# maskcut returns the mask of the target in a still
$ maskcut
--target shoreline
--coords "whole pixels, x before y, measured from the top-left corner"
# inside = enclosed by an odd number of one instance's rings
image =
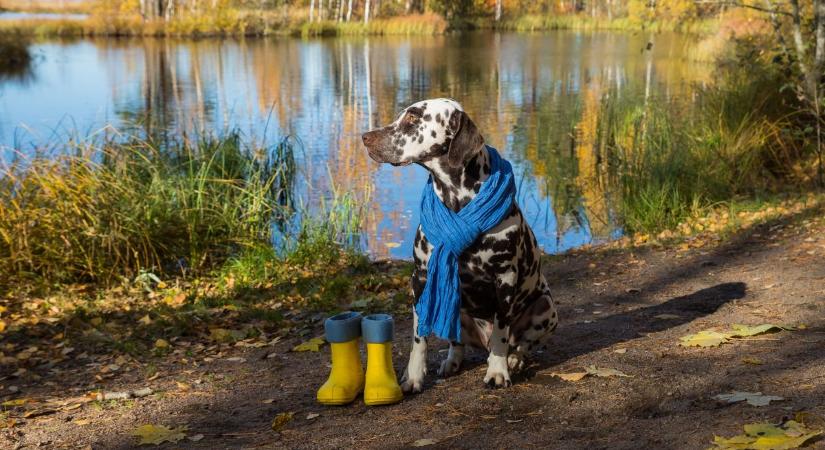
[[[503,32],[526,33],[539,33],[563,30],[586,32],[602,31],[621,32],[673,32],[704,35],[711,34],[718,28],[718,18],[682,23],[669,21],[659,22],[639,22],[627,19],[594,19],[587,16],[542,16],[528,15],[496,23],[486,19],[478,19],[452,25],[436,14],[421,14],[375,19],[368,24],[360,22],[340,22],[330,21],[289,23],[267,18],[253,18],[247,14],[228,18],[213,17],[181,18],[170,22],[156,21],[144,21],[139,18],[111,18],[92,16],[84,20],[66,19],[29,19],[0,21],[0,34],[22,35],[43,38],[66,37],[80,38],[103,37],[117,38],[128,37],[185,38],[199,39],[204,38],[321,37],[366,36],[438,36],[478,32],[499,33]]]

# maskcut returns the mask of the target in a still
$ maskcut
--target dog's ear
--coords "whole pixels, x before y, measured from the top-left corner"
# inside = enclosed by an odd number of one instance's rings
[[[453,167],[462,167],[464,163],[471,152],[477,149],[484,144],[484,140],[476,126],[466,113],[457,109],[451,114],[448,125],[453,132],[453,137],[449,144],[448,153],[448,164]]]

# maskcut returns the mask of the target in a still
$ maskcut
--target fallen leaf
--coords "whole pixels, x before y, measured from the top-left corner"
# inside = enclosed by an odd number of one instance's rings
[[[214,328],[210,330],[210,337],[215,341],[221,343],[233,343],[246,337],[246,333],[242,330],[232,330],[220,328]]]
[[[627,352],[627,348],[619,348],[614,350],[614,353],[621,354],[625,354]]]
[[[734,331],[730,334],[735,337],[749,337],[773,331],[780,331],[786,328],[773,324],[765,324],[752,326],[739,324],[733,324],[732,327]]]
[[[666,320],[677,319],[681,318],[682,316],[677,315],[673,314],[661,314],[654,316],[654,318],[662,320]]]
[[[149,325],[153,322],[152,321],[149,315],[147,314],[140,319],[138,321],[144,325]]]
[[[549,375],[554,376],[561,378],[562,380],[574,382],[579,381],[589,374],[586,372],[561,373],[556,373],[554,372]]]
[[[133,430],[132,435],[139,437],[138,445],[158,445],[164,442],[170,442],[175,443],[185,438],[186,436],[184,432],[188,429],[186,426],[175,428],[170,428],[160,425],[145,424],[140,426]]]
[[[0,405],[5,406],[21,406],[29,402],[29,398],[17,398],[19,399],[14,399],[5,401],[1,404]]]
[[[306,420],[311,420],[316,418],[320,416],[320,414],[316,413],[310,413],[306,416]]]
[[[757,450],[781,450],[797,448],[803,445],[811,439],[822,434],[822,430],[815,430],[809,429],[800,423],[790,419],[779,427],[767,423],[743,425],[744,434],[728,438],[714,436],[714,450],[752,449]]]
[[[138,398],[145,397],[152,394],[153,390],[149,387],[145,387],[137,390],[132,391],[131,393],[133,396]]]
[[[176,381],[176,384],[178,388],[182,391],[187,391],[191,389],[191,385],[188,384],[184,382]]]
[[[416,447],[421,447],[433,445],[439,442],[438,441],[438,440],[431,438],[422,438],[424,439],[419,439],[415,441],[411,444],[411,446]]]
[[[754,365],[761,365],[765,363],[761,360],[761,359],[753,357],[746,357],[742,359],[743,364],[744,363]]]
[[[201,434],[197,434],[192,436],[187,437],[187,439],[193,442],[197,442],[203,439],[205,435]]]
[[[164,339],[157,339],[154,344],[155,348],[162,349],[168,348],[170,344],[169,343],[169,342]]]
[[[78,419],[73,421],[73,423],[77,425],[82,426],[90,424],[92,422],[88,419]]]
[[[590,366],[586,368],[587,374],[596,376],[601,377],[610,377],[614,376],[619,377],[632,377],[618,370],[609,368],[598,368],[595,366]]]
[[[694,334],[681,337],[680,340],[682,341],[680,345],[687,347],[695,346],[696,347],[713,347],[721,345],[721,344],[729,341],[732,336],[730,333],[721,333],[710,330],[704,330]]]
[[[753,406],[765,406],[769,405],[771,401],[777,401],[784,400],[784,397],[764,395],[760,392],[746,392],[734,391],[729,394],[720,394],[713,397],[714,399],[730,403],[734,403],[744,401]]]
[[[41,409],[30,410],[26,411],[23,415],[24,418],[32,418],[52,414],[57,412],[57,410],[50,408],[39,408]]]
[[[324,344],[325,342],[324,338],[320,337],[316,337],[309,340],[294,347],[291,351],[300,352],[310,351],[313,352],[317,352],[320,350],[320,346]]]
[[[276,416],[272,422],[271,426],[272,430],[278,432],[288,423],[293,419],[294,413],[292,412],[287,412],[285,413],[281,413]]]

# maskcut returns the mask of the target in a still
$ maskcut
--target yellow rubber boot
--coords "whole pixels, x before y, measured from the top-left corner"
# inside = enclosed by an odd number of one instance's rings
[[[385,314],[375,314],[364,317],[362,321],[362,333],[366,343],[367,351],[367,367],[364,394],[364,403],[369,406],[392,404],[400,401],[404,397],[398,383],[392,362],[392,343],[393,325],[392,318]]]
[[[326,338],[330,342],[332,366],[329,377],[317,392],[317,402],[326,405],[344,405],[352,402],[364,388],[364,374],[359,347],[359,338],[361,331],[361,314],[352,312],[346,312],[329,318],[325,323]]]

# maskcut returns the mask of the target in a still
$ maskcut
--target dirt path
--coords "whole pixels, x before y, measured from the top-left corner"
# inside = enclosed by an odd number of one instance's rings
[[[314,403],[315,390],[327,376],[328,347],[317,353],[289,353],[298,338],[259,348],[227,348],[206,359],[178,353],[159,361],[157,378],[140,371],[124,371],[104,381],[110,392],[151,387],[156,394],[126,401],[94,402],[38,416],[18,417],[16,427],[0,430],[0,448],[68,447],[131,448],[137,443],[130,430],[143,423],[188,426],[187,435],[201,437],[200,441],[183,440],[162,448],[404,448],[420,438],[431,438],[442,448],[707,449],[715,434],[725,436],[740,434],[742,424],[765,421],[774,423],[803,411],[811,425],[825,429],[825,221],[820,210],[781,221],[770,222],[715,245],[691,249],[593,250],[547,259],[544,268],[559,303],[562,322],[551,346],[509,390],[487,390],[482,384],[485,355],[471,351],[462,372],[454,377],[438,381],[435,375],[445,345],[430,343],[426,390],[391,407],[367,408],[359,401],[348,407],[325,408]],[[726,327],[731,323],[792,325],[805,327],[706,349],[678,347],[679,337],[710,327]],[[35,383],[22,386],[30,398],[67,398],[84,395],[83,368],[53,377],[43,370]],[[735,390],[782,396],[786,399],[763,407],[719,403],[710,397]],[[573,384],[548,375],[552,372],[570,372],[591,365],[618,369],[632,378],[586,378]],[[395,366],[401,371],[409,348],[410,322],[398,317]],[[281,412],[295,412],[281,432],[271,431],[272,419]],[[822,439],[809,447],[825,448]]]

